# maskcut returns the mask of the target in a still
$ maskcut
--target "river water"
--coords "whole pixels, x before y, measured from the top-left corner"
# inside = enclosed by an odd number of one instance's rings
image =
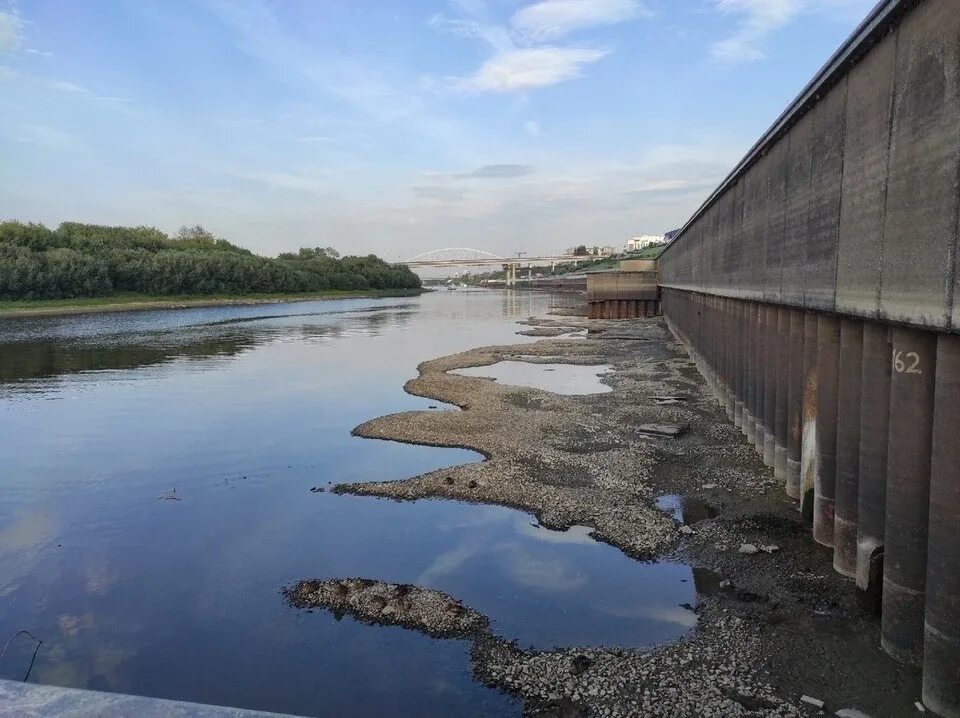
[[[520,714],[519,702],[472,679],[467,641],[435,640],[401,628],[369,626],[323,613],[289,609],[279,591],[298,579],[358,576],[435,587],[490,616],[493,631],[524,646],[647,646],[677,638],[694,628],[696,617],[680,604],[695,600],[690,568],[675,564],[641,564],[590,538],[584,527],[553,533],[521,511],[446,501],[398,502],[309,491],[332,483],[395,479],[483,458],[475,453],[351,437],[351,428],[377,415],[406,410],[458,410],[402,391],[420,361],[482,345],[535,341],[517,334],[516,319],[544,313],[555,298],[543,293],[457,291],[404,299],[350,300],[0,321],[0,643],[23,628],[43,639],[29,681],[310,715],[472,716]],[[0,660],[0,678],[23,679],[36,644],[21,635]],[[515,368],[499,381],[523,383]],[[590,385],[578,366],[577,387]]]

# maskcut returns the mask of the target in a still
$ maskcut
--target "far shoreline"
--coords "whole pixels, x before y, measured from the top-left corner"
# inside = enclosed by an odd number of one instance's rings
[[[423,288],[411,289],[354,290],[318,292],[299,294],[281,293],[277,294],[221,295],[174,295],[168,296],[128,295],[67,299],[53,299],[0,301],[0,319],[12,319],[135,311],[234,306],[281,304],[309,301],[366,298],[381,298],[417,296],[434,290]]]

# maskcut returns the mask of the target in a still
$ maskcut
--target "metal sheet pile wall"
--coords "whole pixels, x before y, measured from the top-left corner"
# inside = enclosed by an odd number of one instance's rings
[[[873,15],[893,18],[886,26],[875,22],[838,52],[846,63],[824,75],[808,103],[796,105],[698,212],[660,259],[663,313],[674,332],[685,343],[726,410],[811,520],[813,539],[833,549],[835,570],[850,578],[881,611],[882,647],[900,661],[923,663],[923,701],[936,715],[960,717],[960,295],[957,272],[960,213],[960,0],[881,3]]]

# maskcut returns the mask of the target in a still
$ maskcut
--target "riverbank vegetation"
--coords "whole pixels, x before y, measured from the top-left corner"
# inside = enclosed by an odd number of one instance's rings
[[[0,222],[0,300],[73,299],[141,294],[153,297],[268,294],[283,295],[372,290],[406,290],[420,288],[420,278],[403,265],[390,264],[373,255],[341,257],[331,248],[301,248],[297,253],[284,253],[275,258],[260,256],[209,233],[201,227],[183,227],[172,237],[152,227],[113,227],[66,222],[53,231],[40,223]]]

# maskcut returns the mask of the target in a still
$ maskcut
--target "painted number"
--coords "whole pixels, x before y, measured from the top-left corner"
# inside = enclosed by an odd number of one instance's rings
[[[918,367],[920,363],[920,356],[915,352],[907,352],[905,355],[902,351],[893,350],[893,367],[897,373],[922,374],[922,372]]]

